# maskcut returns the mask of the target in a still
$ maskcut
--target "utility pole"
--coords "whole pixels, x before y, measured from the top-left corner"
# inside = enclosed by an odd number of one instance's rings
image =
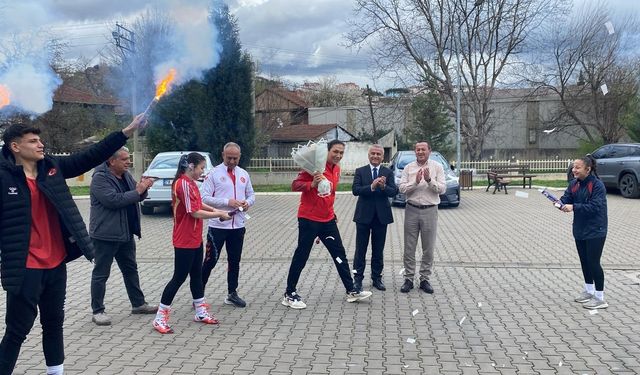
[[[116,22],[116,30],[112,32],[117,48],[119,48],[122,54],[125,64],[128,62],[131,73],[131,112],[134,117],[138,113],[136,89],[135,68],[133,65],[132,58],[136,54],[135,45],[135,33]],[[133,175],[136,180],[140,180],[143,170],[143,161],[144,153],[142,152],[139,131],[137,128],[134,133],[133,144]]]
[[[368,83],[366,87],[367,88],[368,100],[371,117],[372,122],[373,136],[376,137],[377,135],[376,127],[373,109],[372,105],[371,92]],[[376,142],[378,141],[376,140],[375,140]]]

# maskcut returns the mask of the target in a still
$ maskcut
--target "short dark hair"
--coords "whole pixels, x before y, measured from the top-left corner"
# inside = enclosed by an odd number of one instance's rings
[[[344,142],[337,139],[334,139],[327,144],[329,152],[332,148],[332,147],[338,144],[344,146],[345,146],[345,144]]]
[[[22,124],[13,124],[5,130],[3,134],[2,139],[5,145],[9,148],[9,144],[17,139],[22,137],[26,134],[32,133],[33,134],[39,134],[42,132],[39,128]]]

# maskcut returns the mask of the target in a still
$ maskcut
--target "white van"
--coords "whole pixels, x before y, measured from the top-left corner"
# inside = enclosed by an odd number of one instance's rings
[[[154,177],[158,178],[148,192],[147,198],[141,202],[141,210],[142,214],[147,215],[153,214],[155,207],[171,205],[171,186],[177,170],[179,160],[182,155],[190,153],[194,151],[176,151],[172,152],[161,152],[156,155],[143,175],[144,176]],[[200,186],[203,179],[214,166],[211,161],[211,155],[207,152],[196,151],[205,157],[206,163],[202,178],[195,182]]]

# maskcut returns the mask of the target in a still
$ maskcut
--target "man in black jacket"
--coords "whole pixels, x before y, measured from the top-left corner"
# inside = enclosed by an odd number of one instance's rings
[[[142,129],[146,122],[143,115],[138,115],[133,122],[121,131],[112,133],[102,141],[82,152],[67,157],[55,157],[44,154],[44,146],[39,137],[40,129],[20,124],[11,125],[3,134],[4,143],[0,157],[0,269],[2,286],[7,291],[5,316],[6,322],[5,334],[0,343],[0,374],[11,374],[15,365],[22,344],[32,327],[39,310],[43,334],[43,350],[47,367],[47,374],[62,374],[64,357],[63,326],[67,276],[65,263],[83,255],[89,260],[93,259],[94,251],[81,215],[71,195],[65,180],[82,174],[101,163],[126,143],[127,138],[137,129]]]
[[[104,299],[107,284],[114,257],[122,273],[126,290],[131,303],[133,314],[156,314],[157,306],[148,305],[140,286],[136,260],[136,248],[134,235],[141,237],[140,214],[139,202],[145,199],[154,179],[144,177],[137,183],[128,171],[130,163],[130,155],[126,147],[122,147],[104,163],[95,168],[91,183],[90,194],[91,202],[89,232],[96,250],[91,282],[91,303],[93,314],[92,321],[98,325],[111,325],[111,320],[105,312]]]
[[[353,266],[354,278],[354,286],[358,291],[362,289],[362,283],[366,262],[365,258],[370,236],[372,245],[371,270],[372,284],[376,289],[384,291],[386,288],[382,280],[383,262],[383,253],[386,237],[387,225],[393,222],[393,218],[389,198],[395,196],[397,191],[392,170],[381,165],[384,153],[382,146],[375,144],[368,149],[368,157],[370,164],[356,169],[351,192],[358,198],[353,220],[356,224],[356,249]]]

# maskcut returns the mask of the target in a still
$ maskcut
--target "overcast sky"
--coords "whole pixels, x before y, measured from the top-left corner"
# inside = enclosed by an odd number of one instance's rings
[[[348,31],[346,21],[352,14],[354,0],[226,0],[239,22],[241,44],[260,62],[260,72],[264,75],[278,77],[299,83],[316,80],[320,77],[335,76],[342,82],[354,82],[362,86],[368,84],[381,91],[388,89],[386,81],[372,79],[365,53],[358,54],[345,47],[344,33]],[[155,1],[125,0],[26,0],[18,1],[0,0],[0,21],[3,25],[3,30],[26,32],[33,30],[33,25],[38,25],[59,35],[71,45],[66,57],[72,58],[81,55],[96,62],[100,54],[112,40],[111,32],[116,21],[129,23],[147,7],[158,4],[179,4],[184,1],[191,5],[201,3],[204,10],[209,2],[205,0],[159,0]],[[608,0],[613,7],[624,12],[640,12],[640,0]],[[580,2],[588,0],[574,0]]]

